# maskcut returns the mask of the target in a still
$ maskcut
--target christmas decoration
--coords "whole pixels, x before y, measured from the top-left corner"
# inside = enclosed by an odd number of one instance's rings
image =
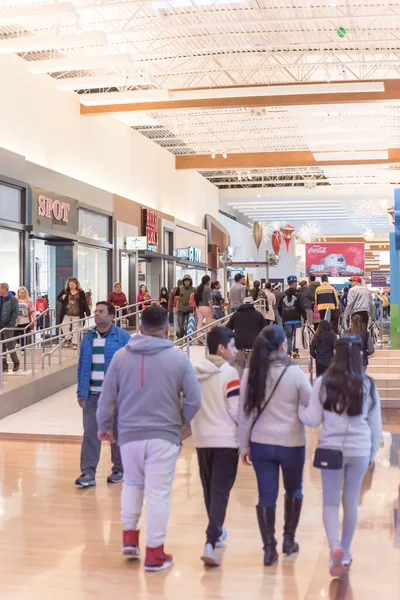
[[[317,221],[308,221],[300,227],[298,235],[296,237],[297,240],[301,242],[308,243],[314,242],[325,241],[325,239],[320,229],[320,223]]]
[[[395,225],[395,212],[394,207],[387,209],[387,213],[388,213],[391,219],[391,225]]]
[[[364,239],[367,241],[371,241],[374,239],[375,235],[374,231],[369,227],[368,227],[364,230],[363,235]]]
[[[344,38],[347,32],[345,28],[344,27],[340,27],[337,31],[337,35],[341,38]]]
[[[259,221],[255,221],[253,224],[253,239],[257,248],[258,251],[259,249],[261,244],[263,240],[263,236],[264,230],[263,225]]]
[[[271,237],[272,247],[273,251],[275,255],[279,255],[279,253],[281,246],[281,234],[278,228],[274,230]]]
[[[268,266],[272,266],[274,267],[279,265],[279,256],[275,255],[277,254],[269,253],[267,250],[266,255],[266,261]]]
[[[295,229],[292,225],[288,224],[284,225],[285,226],[280,227],[280,231],[282,232],[284,241],[285,241],[286,246],[287,250],[288,253],[289,249],[290,241],[292,240],[292,236],[295,230]]]

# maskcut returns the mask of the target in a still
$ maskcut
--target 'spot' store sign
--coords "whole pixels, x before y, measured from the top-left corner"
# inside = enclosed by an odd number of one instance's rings
[[[32,188],[32,224],[35,229],[42,230],[55,230],[66,233],[75,234],[78,232],[78,200],[62,196],[54,192],[36,188]]]

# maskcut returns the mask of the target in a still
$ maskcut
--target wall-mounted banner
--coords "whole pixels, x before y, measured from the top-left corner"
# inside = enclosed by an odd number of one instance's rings
[[[383,270],[381,271],[377,270],[373,270],[375,271],[371,271],[371,287],[382,288],[380,287],[387,288],[385,287],[390,287],[390,270]]]
[[[176,249],[174,253],[177,257],[182,258],[184,258],[192,262],[201,262],[201,249],[192,247],[187,247],[189,248],[180,248]]]
[[[158,216],[157,212],[151,209],[142,208],[142,235],[147,237],[148,246],[148,250],[157,252],[159,231],[158,226]]]
[[[143,251],[147,250],[147,237],[145,236],[138,236],[134,237],[126,237],[126,250],[130,250]]]
[[[307,274],[311,274],[318,276],[325,274],[335,277],[345,277],[353,275],[364,275],[365,271],[365,244],[361,242],[350,243],[312,243],[306,244],[306,266]]]

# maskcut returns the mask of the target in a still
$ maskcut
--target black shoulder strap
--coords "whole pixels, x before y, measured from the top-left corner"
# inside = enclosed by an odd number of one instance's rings
[[[274,387],[266,402],[260,410],[258,414],[252,424],[250,432],[250,435],[256,423],[268,405],[274,394],[285,373],[289,367],[289,365],[286,365],[286,366],[282,372],[274,386]]]

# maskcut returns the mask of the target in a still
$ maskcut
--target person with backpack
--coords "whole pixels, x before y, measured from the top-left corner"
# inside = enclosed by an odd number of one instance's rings
[[[332,329],[330,322],[326,320],[321,320],[319,324],[316,332],[310,344],[310,356],[316,360],[316,376],[319,377],[324,374],[331,364],[334,354],[334,350],[337,338]]]
[[[325,320],[328,311],[330,311],[330,320],[333,332],[338,336],[339,312],[339,299],[335,287],[329,284],[329,279],[327,275],[322,275],[321,280],[321,284],[316,291],[316,302],[321,320]]]
[[[243,303],[236,312],[232,314],[228,323],[227,327],[235,332],[235,339],[236,347],[238,351],[235,358],[233,365],[238,372],[241,378],[250,358],[254,344],[259,334],[266,325],[266,321],[263,315],[255,309],[253,298],[246,297]]]
[[[225,301],[221,293],[221,285],[219,281],[214,281],[211,285],[212,295],[212,299],[214,315],[215,319],[220,319],[224,317],[224,307]]]
[[[271,325],[264,328],[256,340],[249,368],[245,372],[242,382],[240,396],[239,438],[242,463],[246,465],[252,464],[256,474],[259,498],[256,510],[259,527],[264,548],[264,566],[270,566],[278,560],[277,543],[275,536],[276,505],[279,489],[279,478],[281,469],[286,494],[284,504],[284,534],[282,552],[288,556],[299,551],[295,536],[300,517],[303,499],[302,484],[306,442],[305,429],[298,416],[299,406],[308,404],[311,391],[311,385],[301,367],[287,356],[287,342],[282,328]]]
[[[239,458],[238,449],[239,396],[240,382],[236,369],[230,365],[234,360],[236,353],[234,333],[226,327],[214,327],[207,335],[208,355],[200,360],[195,366],[195,372],[201,388],[201,406],[191,423],[191,429],[196,449],[208,520],[205,547],[201,559],[208,566],[219,566],[220,559],[214,550],[224,545],[227,534],[224,524],[230,492],[235,482]]]
[[[381,404],[379,394],[374,381],[363,372],[361,337],[353,334],[345,334],[337,340],[334,359],[325,376],[317,380],[313,389],[309,403],[300,406],[299,415],[303,423],[310,427],[317,427],[322,424],[319,447],[315,454],[314,465],[321,469],[323,494],[323,520],[330,551],[329,569],[332,577],[340,577],[346,574],[352,562],[351,545],[357,524],[360,492],[363,480],[368,468],[372,466],[380,444],[382,429]],[[339,512],[342,501],[344,513],[341,536],[339,532]]]
[[[352,333],[359,336],[361,340],[362,351],[363,359],[363,365],[364,371],[366,371],[369,363],[369,356],[375,353],[375,348],[371,337],[368,331],[365,326],[365,324],[359,314],[353,314],[351,317],[351,325],[350,329],[345,332],[348,333]]]
[[[288,287],[283,294],[279,303],[278,309],[282,319],[283,325],[287,340],[287,351],[289,356],[293,356],[293,358],[298,358],[299,354],[299,350],[296,347],[296,332],[301,326],[301,318],[303,317],[306,322],[307,318],[307,314],[304,305],[304,301],[302,296],[297,288],[298,281],[296,276],[292,275],[287,278]]]
[[[196,312],[198,321],[197,324],[197,330],[202,329],[206,323],[207,325],[207,320],[210,321],[214,318],[213,308],[213,304],[211,286],[211,279],[209,275],[203,275],[201,284],[198,287],[195,293]]]
[[[177,304],[176,302],[178,316],[179,336],[181,338],[185,336],[185,324],[187,328],[190,315],[193,313],[194,309],[190,302],[192,295],[195,291],[192,279],[190,275],[185,275],[182,281],[182,285],[178,285],[175,294],[177,300]]]

